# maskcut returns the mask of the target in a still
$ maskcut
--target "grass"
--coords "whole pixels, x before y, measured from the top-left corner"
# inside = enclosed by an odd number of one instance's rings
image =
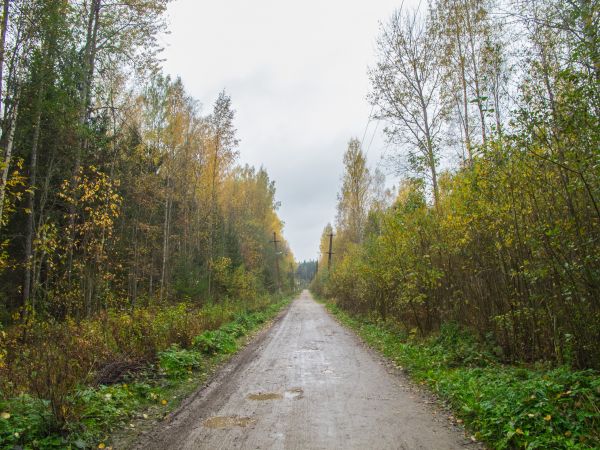
[[[8,399],[0,400],[0,449],[67,449],[110,448],[112,433],[118,430],[121,437],[129,434],[132,438],[138,428],[151,425],[154,420],[163,418],[170,411],[177,407],[181,400],[196,389],[218,365],[233,354],[250,334],[276,315],[290,301],[289,297],[263,305],[257,309],[248,311],[240,310],[216,330],[207,330],[194,337],[186,349],[181,343],[175,343],[156,353],[155,360],[133,376],[114,384],[95,386],[79,384],[69,392],[67,401],[61,402],[61,407],[71,409],[62,413],[72,419],[58,426],[49,400],[29,394],[21,394]]]
[[[405,369],[414,380],[427,386],[451,406],[456,416],[462,420],[475,438],[495,449],[578,449],[600,448],[600,378],[598,373],[590,370],[574,371],[567,367],[552,368],[507,366],[498,363],[493,354],[468,333],[453,325],[442,327],[440,333],[425,340],[420,340],[388,325],[361,317],[350,315],[330,301],[325,305],[342,323],[356,331],[366,343]]]

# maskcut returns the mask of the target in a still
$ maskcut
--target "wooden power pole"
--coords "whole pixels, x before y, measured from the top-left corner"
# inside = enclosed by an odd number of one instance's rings
[[[276,237],[276,232],[273,232],[273,242],[275,250],[275,263],[276,267],[277,283],[278,290],[280,293],[281,289],[280,271],[279,267],[278,250],[277,244],[280,242]]]
[[[333,232],[330,232],[329,237],[329,251],[327,252],[328,256],[328,271],[330,271],[332,259],[332,255],[334,254],[332,251],[332,239],[334,235]]]

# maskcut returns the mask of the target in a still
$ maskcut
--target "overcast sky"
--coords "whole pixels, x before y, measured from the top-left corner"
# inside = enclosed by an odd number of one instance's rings
[[[364,138],[363,149],[369,148],[368,158],[371,166],[376,167],[385,145],[379,128],[374,121],[367,126],[371,108],[365,98],[368,91],[367,67],[374,63],[374,49],[380,21],[385,21],[400,4],[398,0],[310,0],[300,1],[278,0],[175,0],[169,8],[170,35],[165,37],[165,71],[174,76],[179,75],[190,93],[203,104],[204,113],[209,112],[220,90],[226,89],[236,110],[236,124],[240,141],[240,162],[265,167],[276,184],[277,198],[281,203],[279,214],[285,223],[284,234],[298,260],[317,258],[319,237],[324,226],[335,219],[336,198],[342,172],[342,156],[350,137]]]

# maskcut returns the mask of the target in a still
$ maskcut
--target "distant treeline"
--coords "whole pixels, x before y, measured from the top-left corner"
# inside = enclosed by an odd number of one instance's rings
[[[307,286],[313,279],[316,275],[317,263],[315,260],[311,260],[307,261],[303,261],[298,264],[296,271],[296,276],[298,280],[303,286]]]

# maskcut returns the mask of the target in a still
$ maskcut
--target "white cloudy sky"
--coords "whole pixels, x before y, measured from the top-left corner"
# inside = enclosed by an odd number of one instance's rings
[[[286,224],[284,232],[298,260],[316,258],[320,234],[326,223],[334,220],[336,199],[342,168],[342,156],[349,138],[366,136],[364,146],[369,148],[369,160],[372,167],[378,163],[385,144],[374,121],[366,128],[371,107],[365,99],[368,89],[367,66],[374,62],[374,49],[380,21],[386,20],[402,0],[175,0],[169,8],[170,35],[165,37],[165,69],[169,74],[181,76],[189,92],[203,104],[205,112],[209,111],[220,90],[227,89],[237,112],[236,123],[240,140],[241,162],[265,167],[276,184],[278,200],[282,203],[279,214]]]

